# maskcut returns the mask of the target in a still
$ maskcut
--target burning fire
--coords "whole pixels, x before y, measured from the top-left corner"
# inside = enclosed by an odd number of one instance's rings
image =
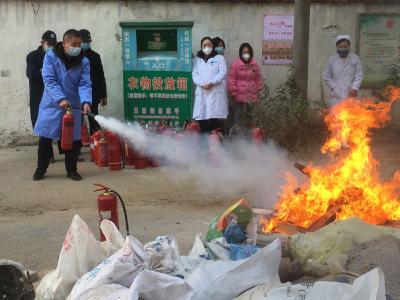
[[[399,199],[400,171],[396,172],[391,180],[386,182],[381,182],[378,169],[380,163],[374,159],[371,152],[371,140],[369,129],[374,128],[382,128],[390,118],[391,105],[400,98],[400,88],[391,87],[386,90],[387,102],[375,103],[371,100],[359,100],[350,98],[332,108],[331,113],[326,116],[325,120],[331,133],[330,137],[321,148],[322,153],[328,153],[334,157],[333,162],[326,166],[320,167],[308,166],[306,172],[310,180],[299,188],[293,175],[287,174],[288,184],[284,187],[280,198],[275,208],[274,216],[269,220],[263,220],[265,232],[273,231],[281,223],[288,223],[308,229],[319,220],[327,216],[330,211],[335,210],[337,220],[341,220],[356,216],[371,224],[383,224],[388,221],[395,221],[400,220],[400,203]]]

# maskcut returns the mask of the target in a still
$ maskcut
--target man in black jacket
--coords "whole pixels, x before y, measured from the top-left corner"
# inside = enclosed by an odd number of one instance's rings
[[[107,93],[106,84],[102,62],[99,54],[91,49],[91,43],[92,41],[90,32],[86,28],[79,31],[82,41],[81,47],[84,52],[85,57],[89,58],[90,64],[90,72],[92,84],[92,101],[91,112],[97,115],[98,113],[98,106],[101,102],[102,107],[107,105]],[[99,124],[93,119],[89,118],[90,133],[91,135],[95,132],[100,128]]]
[[[32,129],[35,126],[38,115],[39,107],[43,93],[44,89],[44,85],[42,76],[41,72],[42,70],[43,62],[46,52],[52,49],[56,45],[57,41],[56,34],[51,30],[45,32],[42,36],[41,46],[37,49],[29,53],[26,58],[27,65],[26,74],[29,80],[29,84],[30,100],[29,104],[30,106],[30,113],[32,125]],[[54,155],[52,154],[50,161],[54,163]]]

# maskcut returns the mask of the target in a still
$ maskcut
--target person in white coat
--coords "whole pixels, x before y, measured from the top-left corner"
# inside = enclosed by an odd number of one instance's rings
[[[357,97],[363,77],[363,67],[359,56],[350,52],[351,39],[349,35],[338,35],[336,38],[336,43],[337,53],[329,58],[329,61],[323,74],[323,77],[330,90],[329,107],[331,107],[341,102],[350,97]]]
[[[198,120],[202,132],[209,132],[223,127],[223,119],[226,119],[228,115],[228,103],[226,81],[227,69],[224,57],[216,52],[213,48],[211,37],[204,37],[201,41],[201,49],[198,53],[194,63],[192,77],[196,86],[195,95],[195,100],[193,112],[193,119]]]

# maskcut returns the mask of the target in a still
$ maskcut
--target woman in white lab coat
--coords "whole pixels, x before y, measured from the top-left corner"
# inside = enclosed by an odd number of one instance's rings
[[[202,132],[209,132],[222,127],[223,125],[223,120],[227,118],[228,114],[228,104],[226,82],[227,69],[224,57],[216,52],[213,48],[211,37],[206,37],[201,40],[201,48],[196,57],[194,63],[192,77],[196,86],[195,95],[195,100],[193,112],[193,118],[199,122]]]

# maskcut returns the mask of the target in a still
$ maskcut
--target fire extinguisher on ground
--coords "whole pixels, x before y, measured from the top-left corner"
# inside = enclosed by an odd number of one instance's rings
[[[108,139],[108,161],[109,169],[112,170],[121,170],[121,155],[120,140],[118,136],[114,133],[110,132],[107,137]]]
[[[188,132],[193,133],[199,134],[201,130],[200,129],[199,123],[194,120],[190,121],[186,121],[185,125],[184,126],[184,130]]]
[[[90,141],[89,132],[86,121],[85,122],[85,117],[84,115],[82,119],[81,130],[81,140],[83,147],[88,147],[90,145]]]
[[[105,219],[112,221],[116,226],[119,230],[118,206],[118,202],[117,198],[119,199],[124,213],[126,230],[126,234],[129,235],[129,227],[126,209],[125,205],[121,196],[119,193],[101,184],[93,184],[99,187],[92,192],[102,191],[102,193],[97,196],[98,211],[99,217],[99,224],[101,224],[101,221]],[[104,241],[105,237],[103,233],[100,228],[100,241]]]
[[[127,140],[126,139],[124,144],[125,158],[125,165],[126,167],[130,167],[134,166],[135,162],[135,152],[129,144]]]
[[[252,129],[252,140],[253,144],[258,146],[264,143],[266,136],[265,131],[264,129],[260,127],[257,127]]]
[[[73,148],[74,124],[74,118],[73,116],[71,107],[68,107],[67,110],[62,119],[61,140],[61,149],[65,151],[69,151]]]
[[[220,129],[214,129],[210,134],[208,138],[208,144],[209,148],[208,153],[209,164],[213,167],[218,167],[219,165],[220,159],[220,155],[222,139],[222,133],[221,135]]]
[[[95,157],[95,143],[94,134],[90,136],[90,152],[91,162],[95,162],[96,158]]]
[[[96,152],[97,166],[102,167],[108,167],[108,143],[107,138],[105,134],[103,134],[99,140],[97,142]]]
[[[99,130],[92,135],[93,137],[93,150],[92,154],[94,159],[95,164],[97,165],[97,155],[98,147],[97,149],[98,143],[102,136],[102,132],[103,131]]]

